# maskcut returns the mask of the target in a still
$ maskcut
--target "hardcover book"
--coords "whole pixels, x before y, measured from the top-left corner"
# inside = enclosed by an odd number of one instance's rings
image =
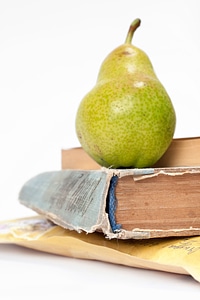
[[[189,138],[187,139],[174,139],[168,150],[156,165],[151,168],[137,169],[112,169],[102,168],[98,165],[80,148],[62,150],[62,170],[42,173],[29,180],[22,188],[19,195],[19,201],[24,205],[43,215],[55,223],[65,228],[82,232],[91,233],[97,231],[103,232],[107,238],[130,239],[146,239],[158,237],[181,236],[191,236],[200,235],[200,138]]]

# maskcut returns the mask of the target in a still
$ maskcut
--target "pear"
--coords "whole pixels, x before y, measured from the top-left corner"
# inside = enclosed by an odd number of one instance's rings
[[[155,74],[152,64],[147,55],[140,49],[132,45],[132,38],[135,31],[140,25],[140,19],[136,19],[131,25],[124,43],[109,54],[105,59],[101,65],[96,84],[93,88],[82,100],[78,108],[75,122],[77,136],[82,147],[96,162],[102,166],[109,168],[143,168],[153,166],[165,152],[171,143],[174,134],[176,122],[176,114],[171,100],[165,89]]]

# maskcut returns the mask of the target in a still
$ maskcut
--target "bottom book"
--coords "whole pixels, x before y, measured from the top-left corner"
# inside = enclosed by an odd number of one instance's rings
[[[43,215],[55,223],[65,228],[75,230],[79,232],[83,231],[90,233],[97,231],[102,231],[107,238],[130,239],[146,239],[158,237],[185,236],[189,236],[200,235],[200,166],[195,166],[195,162],[200,158],[193,156],[194,162],[189,161],[192,166],[187,166],[187,160],[182,159],[186,166],[175,166],[157,167],[141,169],[115,169],[100,168],[93,163],[94,169],[78,169],[76,157],[77,149],[70,149],[63,152],[62,163],[64,163],[66,169],[52,172],[45,172],[34,177],[27,182],[22,188],[19,195],[19,201],[24,205],[34,210]],[[87,163],[86,155],[82,149],[79,149],[79,159],[81,162],[81,154]],[[194,144],[199,146],[199,138],[198,143]],[[178,154],[176,146],[176,156]]]

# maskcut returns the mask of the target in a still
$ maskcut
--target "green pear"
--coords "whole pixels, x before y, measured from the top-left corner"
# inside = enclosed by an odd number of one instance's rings
[[[77,111],[76,120],[76,132],[80,143],[83,148],[96,162],[102,166],[112,168],[138,168],[149,167],[156,163],[165,152],[171,143],[174,134],[176,122],[176,117],[173,105],[165,89],[157,77],[148,56],[141,50],[131,44],[133,35],[135,31],[140,25],[140,19],[136,19],[130,26],[125,42],[109,54],[103,62],[99,72],[96,84],[90,92],[81,101]]]

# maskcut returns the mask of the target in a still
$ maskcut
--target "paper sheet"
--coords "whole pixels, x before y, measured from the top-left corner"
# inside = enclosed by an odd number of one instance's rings
[[[44,217],[38,216],[0,222],[0,243],[10,243],[19,245],[34,249],[59,255],[77,258],[96,260],[139,268],[157,270],[175,273],[191,275],[196,281],[200,282],[200,237],[168,238],[145,240],[122,240],[114,239],[112,240],[106,239],[102,233],[95,233],[87,234],[65,229],[52,223]]]

